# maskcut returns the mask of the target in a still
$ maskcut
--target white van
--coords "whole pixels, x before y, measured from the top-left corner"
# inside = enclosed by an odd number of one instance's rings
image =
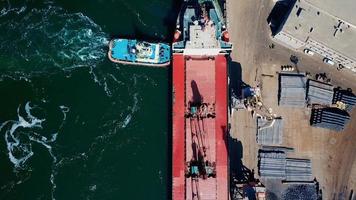
[[[333,61],[330,59],[325,57],[323,60],[323,62],[330,65],[334,65],[335,64],[334,61]]]
[[[314,52],[309,49],[304,49],[304,53],[308,55],[313,56],[314,54]]]

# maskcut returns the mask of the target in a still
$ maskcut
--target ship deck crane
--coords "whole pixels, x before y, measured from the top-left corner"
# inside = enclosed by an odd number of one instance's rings
[[[186,176],[191,177],[192,199],[196,200],[200,200],[199,191],[199,178],[207,179],[209,177],[215,177],[216,173],[215,167],[215,163],[211,162],[211,158],[209,150],[209,142],[207,142],[208,134],[205,127],[205,122],[206,118],[211,118],[215,117],[215,105],[206,103],[196,103],[194,104],[190,102],[188,109],[186,113],[186,118],[189,118],[191,133],[191,145],[193,154],[191,160],[187,165]]]

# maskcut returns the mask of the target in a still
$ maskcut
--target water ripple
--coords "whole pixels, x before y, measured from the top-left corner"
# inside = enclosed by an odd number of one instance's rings
[[[16,8],[3,8],[0,12],[0,45],[1,58],[3,67],[14,70],[33,71],[46,71],[53,68],[66,69],[70,69],[84,65],[93,67],[105,58],[106,52],[106,47],[108,43],[107,34],[102,31],[101,27],[89,18],[81,13],[69,13],[60,7],[48,5],[44,8],[34,8],[26,11],[26,7]]]

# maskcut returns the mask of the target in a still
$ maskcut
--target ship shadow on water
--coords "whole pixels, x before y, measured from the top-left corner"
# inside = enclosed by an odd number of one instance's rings
[[[167,29],[161,33],[163,34],[158,34],[152,29],[151,28],[144,30],[137,25],[134,25],[132,32],[125,33],[121,34],[111,34],[110,36],[110,40],[117,38],[134,39],[142,41],[152,42],[156,43],[160,42],[167,43],[171,45],[175,31],[176,27],[176,23],[180,9],[182,5],[182,1],[178,0],[173,0],[171,8],[169,10],[167,15],[163,17],[163,26]]]
[[[157,43],[160,42],[170,43],[169,42],[166,38],[162,38],[162,36],[156,35],[151,35],[146,33],[142,30],[135,26],[133,30],[133,33],[115,34],[110,35],[110,40],[111,40],[119,38],[123,38],[133,40],[144,41]]]

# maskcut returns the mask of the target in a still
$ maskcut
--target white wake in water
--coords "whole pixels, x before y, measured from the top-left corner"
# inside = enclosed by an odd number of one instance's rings
[[[35,143],[39,144],[46,148],[52,159],[52,167],[51,174],[49,180],[52,186],[52,199],[55,199],[54,194],[56,187],[55,181],[54,180],[57,173],[56,167],[57,161],[56,155],[53,150],[53,144],[56,142],[59,131],[61,130],[65,122],[68,111],[69,113],[69,108],[63,105],[59,106],[59,108],[63,115],[62,121],[57,130],[57,132],[51,133],[47,137],[39,133],[42,128],[42,123],[44,123],[46,119],[40,119],[34,116],[31,111],[36,106],[31,106],[30,102],[27,102],[24,107],[25,114],[27,115],[23,116],[20,113],[21,108],[21,104],[17,110],[18,120],[10,120],[6,121],[2,124],[0,128],[0,132],[5,132],[4,137],[6,142],[8,153],[8,157],[14,167],[14,172],[21,170],[26,170],[28,167],[27,162],[35,153],[32,149],[32,145]]]
[[[123,122],[121,122],[121,128],[126,128],[128,124],[129,124],[131,120],[133,115],[137,112],[139,108],[138,105],[138,93],[135,93],[133,97],[133,101],[134,101],[132,106],[129,106],[130,112],[125,118]]]
[[[88,68],[89,72],[96,83],[103,88],[107,96],[113,96],[106,81],[106,76],[102,74],[96,75],[100,72],[94,68],[105,59],[107,51],[108,39],[108,35],[93,20],[79,12],[77,13],[71,13],[58,6],[53,5],[51,2],[47,3],[44,8],[29,8],[25,5],[18,8],[13,8],[9,2],[0,11],[0,59],[2,62],[2,69],[7,73],[1,74],[0,79],[8,77],[31,77],[31,75],[38,73],[46,73],[61,70],[69,71],[84,67]]]
[[[27,120],[19,114],[20,106],[17,111],[18,115],[18,121],[7,121],[2,124],[0,132],[4,126],[8,124],[12,123],[11,128],[5,132],[5,140],[7,145],[8,155],[10,160],[14,165],[15,168],[23,168],[24,164],[30,157],[34,155],[31,143],[23,143],[20,141],[24,139],[22,139],[20,134],[16,134],[16,130],[20,128],[26,129],[35,128],[42,128],[42,122],[46,120],[42,119],[39,119],[33,116],[30,112],[31,108],[28,102],[25,106],[25,110],[27,114]]]
[[[21,65],[24,69],[19,70],[38,71],[45,71],[54,67],[62,69],[70,69],[83,66],[94,66],[105,58],[106,52],[105,48],[108,44],[107,35],[102,30],[100,26],[96,24],[88,17],[80,13],[69,13],[60,7],[49,4],[44,8],[34,8],[30,9],[25,6],[18,8],[5,7],[0,10],[0,52],[3,52],[0,56],[4,61],[4,66],[18,70]]]

